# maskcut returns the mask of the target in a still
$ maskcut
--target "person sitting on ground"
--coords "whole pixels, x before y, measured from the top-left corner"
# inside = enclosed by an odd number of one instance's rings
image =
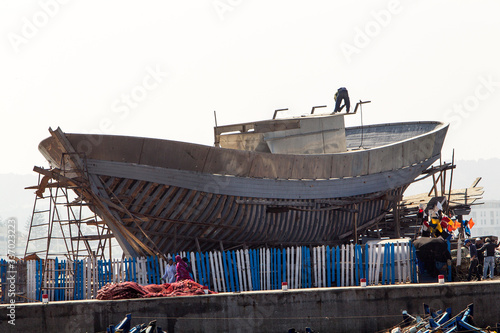
[[[186,264],[178,254],[175,258],[177,263],[176,266],[176,282],[178,282],[184,280],[193,280],[190,275],[188,269],[187,262]]]

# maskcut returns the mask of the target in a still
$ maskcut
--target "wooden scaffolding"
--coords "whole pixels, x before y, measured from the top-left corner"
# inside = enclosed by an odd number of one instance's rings
[[[82,190],[79,185],[64,182],[65,170],[47,169],[37,167],[33,170],[39,174],[38,185],[25,188],[36,190],[35,198],[25,251],[25,258],[47,259],[62,255],[71,260],[81,260],[87,258],[105,259],[105,257],[112,258],[112,244],[111,240],[113,236],[107,225],[100,219],[91,205],[83,201],[81,195]]]
[[[414,239],[420,235],[423,220],[417,214],[422,204],[425,208],[431,200],[438,200],[443,203],[443,213],[448,216],[461,216],[469,214],[472,206],[480,204],[484,190],[478,185],[482,177],[475,178],[470,187],[462,189],[453,189],[453,173],[456,166],[452,157],[452,163],[441,163],[426,170],[418,181],[423,179],[432,177],[432,184],[431,188],[428,192],[416,195],[402,197],[395,201],[393,208],[377,226],[366,231],[364,236],[368,238],[393,238],[408,237]]]

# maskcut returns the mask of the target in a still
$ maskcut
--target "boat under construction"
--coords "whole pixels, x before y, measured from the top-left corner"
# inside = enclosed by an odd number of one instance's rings
[[[213,249],[243,247],[317,245],[333,245],[352,239],[361,231],[372,227],[386,215],[411,183],[428,171],[440,156],[448,125],[441,122],[424,121],[345,127],[345,117],[354,113],[339,113],[275,119],[214,127],[214,146],[140,137],[78,134],[49,129],[51,136],[39,143],[39,150],[50,164],[51,169],[38,169],[46,178],[38,185],[41,194],[49,180],[72,188],[80,200],[101,218],[128,256],[186,251],[207,251]]]

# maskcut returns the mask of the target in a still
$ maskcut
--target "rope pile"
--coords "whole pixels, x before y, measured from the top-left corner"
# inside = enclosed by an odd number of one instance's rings
[[[166,297],[204,295],[205,294],[203,286],[191,280],[183,280],[183,281],[171,283],[172,284],[167,283],[158,285],[154,284],[142,286],[134,282],[110,283],[107,284],[98,291],[97,299],[102,300],[115,300],[137,298]],[[208,294],[215,294],[216,292],[208,290]]]

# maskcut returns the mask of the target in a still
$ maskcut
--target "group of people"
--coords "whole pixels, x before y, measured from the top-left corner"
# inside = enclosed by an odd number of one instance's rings
[[[470,254],[470,262],[468,274],[468,281],[471,281],[472,275],[476,275],[479,282],[481,279],[480,268],[483,267],[483,273],[482,278],[485,279],[487,278],[489,272],[489,278],[493,278],[494,274],[495,266],[495,250],[500,246],[489,238],[486,238],[484,245],[480,238],[477,238],[474,244],[469,238],[465,242],[465,246],[467,246],[469,250]]]
[[[180,281],[185,280],[193,280],[192,276],[193,272],[188,262],[187,258],[181,258],[178,254],[175,258],[176,262],[175,265],[172,258],[168,258],[167,265],[165,270],[165,274],[163,275],[162,280],[166,283],[171,283]]]

